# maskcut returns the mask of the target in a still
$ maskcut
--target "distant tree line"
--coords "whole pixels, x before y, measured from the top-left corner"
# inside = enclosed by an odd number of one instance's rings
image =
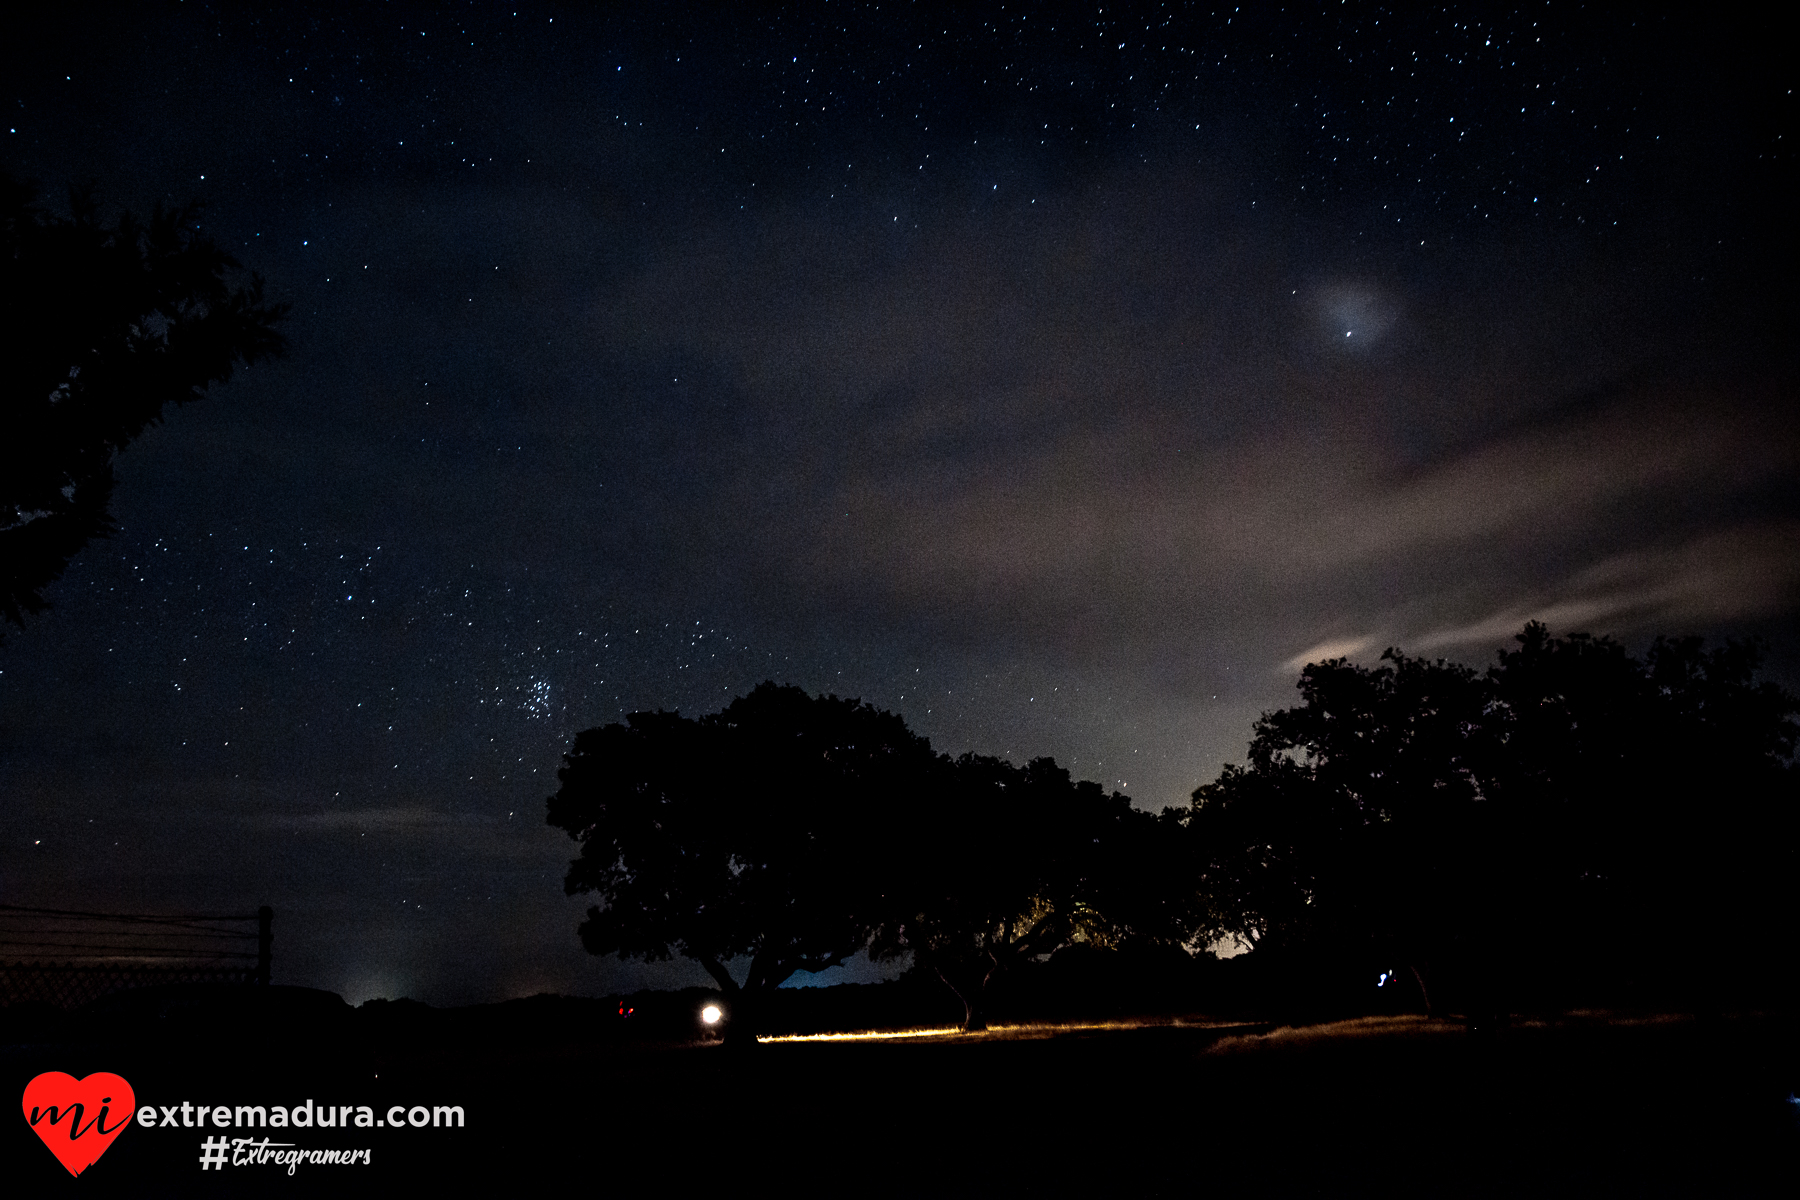
[[[1606,637],[1556,637],[1532,623],[1486,672],[1388,651],[1374,668],[1337,660],[1307,666],[1299,679],[1301,703],[1258,720],[1245,766],[1228,766],[1184,807],[1150,814],[1042,757],[1021,766],[994,757],[938,755],[897,716],[858,702],[765,683],[716,714],[643,713],[575,737],[548,818],[581,844],[565,889],[599,895],[579,933],[589,952],[657,961],[679,953],[706,968],[728,1000],[730,1041],[753,1041],[760,1002],[797,972],[825,970],[865,950],[882,959],[910,956],[960,997],[969,1030],[985,1027],[987,987],[1004,971],[1072,946],[1178,945],[1197,955],[1234,942],[1296,982],[1349,972],[1412,989],[1419,1007],[1489,1021],[1521,1006],[1651,1002],[1706,1008],[1746,997],[1791,997],[1796,906],[1796,697],[1758,678],[1755,646],[1659,638],[1642,659]]]

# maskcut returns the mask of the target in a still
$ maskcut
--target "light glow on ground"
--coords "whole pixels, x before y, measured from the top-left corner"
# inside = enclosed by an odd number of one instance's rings
[[[783,1042],[808,1042],[886,1040],[928,1037],[945,1037],[962,1035],[960,1028],[948,1028],[895,1031],[863,1031],[844,1033],[830,1033],[803,1035],[758,1036],[759,1043]]]
[[[1050,1038],[1069,1033],[1160,1027],[1206,1028],[1242,1023],[1199,1020],[1145,1019],[1141,1020],[1121,1020],[1087,1023],[1036,1023],[1013,1025],[994,1025],[985,1030],[971,1033],[956,1027],[917,1029],[898,1031],[865,1031],[800,1035],[758,1036],[759,1043],[873,1041],[927,1038],[967,1040],[1012,1040]]]
[[[875,1042],[932,1039],[963,1042],[987,1040],[1045,1040],[1076,1033],[1156,1028],[1215,1029],[1230,1031],[1207,1049],[1207,1053],[1224,1054],[1264,1047],[1298,1046],[1313,1042],[1338,1041],[1354,1038],[1460,1034],[1467,1031],[1463,1015],[1398,1014],[1357,1018],[1307,1025],[1292,1025],[1210,1019],[1205,1017],[1128,1019],[1081,1023],[1034,1023],[993,1026],[972,1034],[956,1027],[759,1036],[758,1043],[845,1042]],[[1686,1014],[1620,1014],[1602,1010],[1578,1010],[1547,1018],[1514,1017],[1509,1024],[1515,1029],[1602,1025],[1613,1026],[1659,1025],[1692,1021]],[[1262,1026],[1257,1032],[1241,1032],[1252,1026]]]

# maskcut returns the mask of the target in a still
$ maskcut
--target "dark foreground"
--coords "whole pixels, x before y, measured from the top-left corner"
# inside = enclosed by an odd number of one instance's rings
[[[1128,1195],[1793,1195],[1800,1152],[1800,1109],[1787,1098],[1800,1083],[1795,1022],[1780,1018],[1567,1019],[1474,1034],[1457,1025],[1391,1017],[1294,1030],[1264,1026],[1128,1026],[943,1039],[767,1043],[743,1052],[713,1044],[577,1039],[548,1010],[501,1035],[474,1026],[314,1022],[290,1011],[277,1023],[163,1014],[154,1024],[121,1018],[108,1028],[52,1027],[53,1041],[9,1029],[1,1060],[12,1097],[39,1071],[117,1072],[135,1087],[140,1105],[245,1105],[462,1106],[465,1127],[268,1130],[130,1127],[79,1181],[52,1158],[19,1116],[7,1120],[0,1161],[9,1196],[400,1195]],[[369,1164],[200,1168],[204,1138],[224,1135],[371,1152]]]

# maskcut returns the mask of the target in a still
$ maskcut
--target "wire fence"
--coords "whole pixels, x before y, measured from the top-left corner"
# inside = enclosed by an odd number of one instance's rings
[[[0,1005],[42,1003],[61,1008],[77,1008],[112,993],[133,988],[174,984],[267,985],[270,978],[273,911],[265,905],[255,914],[126,914],[0,905]]]

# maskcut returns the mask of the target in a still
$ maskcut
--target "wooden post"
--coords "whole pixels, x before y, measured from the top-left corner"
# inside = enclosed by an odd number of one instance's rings
[[[258,911],[259,930],[258,935],[258,962],[255,981],[258,985],[268,986],[270,982],[273,908],[264,904]]]

